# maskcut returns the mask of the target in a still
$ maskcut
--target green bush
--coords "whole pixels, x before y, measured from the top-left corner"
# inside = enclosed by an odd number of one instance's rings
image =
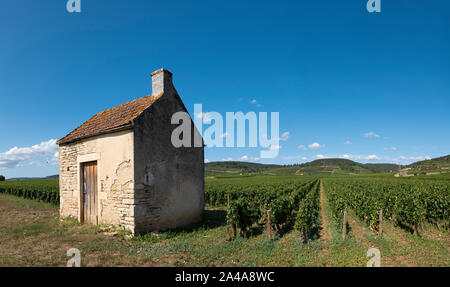
[[[302,233],[304,237],[303,239],[306,240],[308,235],[311,235],[312,230],[317,230],[320,225],[320,187],[318,182],[309,192],[303,200],[301,201],[294,226],[294,228]]]
[[[324,180],[326,193],[334,216],[337,222],[342,223],[343,211],[347,208],[353,209],[357,216],[366,222],[373,231],[379,227],[379,211],[383,208],[383,217],[389,219],[394,219],[399,222],[413,226],[417,226],[427,220],[433,222],[446,222],[450,219],[448,213],[450,202],[450,188],[449,181],[445,180],[398,179],[386,178],[361,178],[357,179],[345,178],[339,179],[328,179]]]
[[[227,222],[231,224],[236,224],[240,228],[243,233],[247,232],[250,227],[259,220],[261,216],[261,212],[259,206],[254,202],[249,202],[242,198],[234,201],[230,203],[230,207],[227,212]]]

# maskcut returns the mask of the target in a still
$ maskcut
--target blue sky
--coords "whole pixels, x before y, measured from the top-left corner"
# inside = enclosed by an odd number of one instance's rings
[[[277,159],[257,159],[261,148],[207,148],[205,157],[210,161],[229,159],[245,159],[283,164],[308,161],[323,157],[345,157],[364,162],[407,162],[449,154],[450,54],[450,1],[432,1],[382,0],[382,13],[367,13],[366,0],[250,1],[168,1],[82,0],[82,12],[70,14],[66,10],[66,0],[29,1],[25,0],[0,0],[0,164],[0,173],[8,177],[23,176],[41,176],[58,173],[55,141],[98,112],[151,93],[150,73],[162,66],[172,71],[176,87],[191,114],[196,103],[203,104],[203,112],[280,112],[280,133],[286,133]]]

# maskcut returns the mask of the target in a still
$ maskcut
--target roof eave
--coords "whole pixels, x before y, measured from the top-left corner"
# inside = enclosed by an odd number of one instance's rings
[[[105,134],[113,133],[118,132],[124,130],[132,129],[133,127],[133,122],[131,121],[130,123],[114,128],[99,132],[90,134],[72,139],[68,140],[61,139],[56,142],[56,144],[61,145],[69,144],[74,142],[93,137]]]

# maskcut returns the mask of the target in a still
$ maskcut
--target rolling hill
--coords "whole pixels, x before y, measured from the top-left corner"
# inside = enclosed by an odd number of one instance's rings
[[[205,176],[225,176],[257,174],[282,175],[285,174],[309,175],[324,174],[334,175],[345,174],[362,174],[385,173],[396,172],[401,168],[410,168],[409,173],[425,174],[428,172],[450,172],[450,155],[446,155],[438,158],[416,162],[406,166],[401,166],[390,163],[359,163],[351,160],[338,158],[321,159],[301,164],[289,165],[266,164],[247,162],[234,161],[212,162],[205,164]],[[13,180],[33,180],[58,179],[60,175],[52,175],[47,177],[37,178],[26,177],[16,178],[9,178],[8,181]]]
[[[253,163],[249,162],[229,161],[223,162],[213,162],[205,164],[205,176],[223,175],[230,174],[228,175],[239,174],[245,174],[262,173],[267,170],[281,168],[281,165],[267,164]]]
[[[345,159],[334,158],[336,159],[321,159],[302,164],[288,165],[263,164],[231,161],[229,162],[217,162],[207,163],[205,166],[205,176],[226,175],[251,174],[271,174],[275,175],[286,174],[297,174],[301,175],[322,174],[358,174],[385,173],[399,170],[399,166],[395,164],[364,164]]]
[[[435,172],[450,171],[450,155],[446,155],[438,158],[416,162],[409,165],[408,166],[409,169],[410,167],[412,172]]]
[[[386,173],[398,170],[399,166],[395,164],[365,164],[346,159],[334,158],[329,159],[321,159],[310,162],[305,163],[298,166],[301,172],[312,173],[328,173],[332,174],[336,173],[353,174],[381,173]]]
[[[441,157],[428,160],[420,161],[410,164],[409,167],[429,167],[433,168],[446,167],[450,166],[450,155],[446,155]]]
[[[12,178],[8,178],[7,181],[12,181],[29,180],[50,180],[59,179],[59,175],[58,174],[56,175],[52,175],[44,177],[22,177]]]

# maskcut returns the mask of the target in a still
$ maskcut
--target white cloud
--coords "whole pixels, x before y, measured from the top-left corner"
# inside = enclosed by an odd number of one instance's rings
[[[431,159],[429,156],[402,156],[394,158],[392,157],[380,157],[376,155],[373,154],[369,155],[361,155],[343,154],[338,156],[334,155],[327,155],[319,154],[313,157],[315,159],[338,158],[347,159],[355,161],[381,161],[389,163],[395,163],[408,164],[413,162]]]
[[[50,159],[47,159],[46,163],[49,164],[50,164],[54,165],[59,164],[59,153],[57,150]]]
[[[348,154],[344,154],[338,157],[340,158],[347,159],[355,161],[359,160],[363,160],[367,157],[363,156]]]
[[[261,158],[254,157],[250,157],[246,155],[243,156],[238,159],[234,159],[230,157],[226,158],[222,158],[222,161],[233,161],[237,160],[242,161],[248,161],[250,160],[255,161],[259,161],[260,159]]]
[[[44,157],[52,156],[51,158],[47,158],[45,161],[50,164],[56,164],[58,161],[58,147],[54,138],[46,142],[41,142],[40,144],[29,147],[24,147],[20,148],[16,147],[11,148],[10,150],[6,152],[0,153],[0,169],[12,168],[16,167],[21,166],[24,161],[29,161],[36,162],[40,160]]]
[[[325,148],[325,145],[322,145],[316,142],[315,142],[311,144],[307,147],[304,145],[300,145],[296,147],[299,149],[306,150],[310,149],[313,150],[317,150],[323,148]]]
[[[410,162],[419,161],[428,160],[432,158],[429,156],[412,156],[408,157],[404,156],[401,156],[396,159],[399,161],[406,161]]]
[[[314,156],[314,158],[319,159],[324,159],[329,157],[321,154],[317,154],[319,155]]]
[[[302,157],[301,160],[303,161],[307,161],[308,160],[307,157]]]
[[[196,117],[203,120],[203,122],[207,123],[211,122],[211,118],[209,113],[199,113],[195,115],[197,116]]]
[[[387,147],[383,149],[386,151],[395,151],[398,149],[395,147]]]
[[[262,107],[262,105],[258,103],[256,99],[254,99],[250,101],[250,103],[256,105],[258,107]]]
[[[360,160],[380,160],[382,159],[375,155],[360,156],[362,155],[342,154],[344,155],[340,155],[339,158],[347,159],[355,161]]]
[[[325,147],[325,145],[322,145],[316,142],[313,143],[308,146],[309,149],[314,150],[320,149]]]
[[[375,155],[369,155],[364,159],[369,160],[382,160],[380,158]]]
[[[282,148],[280,145],[271,145],[270,147],[269,145],[269,150],[278,150]]]
[[[297,148],[304,150],[308,150],[307,149],[304,145],[299,145]]]
[[[211,161],[207,159],[204,160],[205,163],[209,163]]]
[[[40,167],[42,166],[42,162],[33,160],[31,161],[29,161],[28,165],[31,166],[36,166]],[[19,164],[15,167],[19,167],[24,165]]]
[[[364,134],[364,137],[369,138],[379,138],[380,136],[381,135],[374,133],[376,132],[371,131],[369,132]]]
[[[284,132],[279,139],[281,141],[288,141],[290,138],[290,133],[288,132]]]
[[[347,141],[343,143],[346,145],[350,145],[353,143],[351,141],[347,140]]]

